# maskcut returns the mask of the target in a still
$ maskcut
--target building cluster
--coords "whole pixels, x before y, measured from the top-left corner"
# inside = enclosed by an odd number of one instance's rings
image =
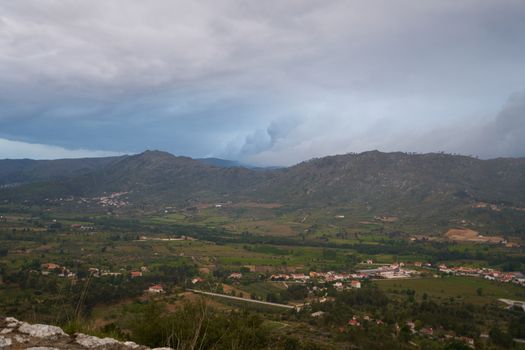
[[[432,327],[424,327],[418,328],[415,323],[411,321],[407,321],[406,324],[406,325],[412,334],[418,334],[418,333],[423,335],[432,336],[434,335],[434,331]]]
[[[416,323],[412,321],[406,321],[404,325],[413,335],[417,335],[425,337],[429,337],[438,339],[447,340],[453,339],[465,343],[468,347],[474,348],[474,339],[469,337],[462,336],[458,336],[452,331],[440,330],[436,332],[431,326],[420,326],[418,327]],[[361,316],[355,315],[347,322],[348,326],[352,328],[363,327],[364,323],[374,323],[377,325],[384,325],[385,323],[379,319],[375,319],[367,315]],[[324,316],[326,312],[319,311],[311,314],[312,317],[317,318]],[[397,322],[395,325],[395,331],[400,332],[402,327]],[[344,332],[346,328],[342,327],[339,331]]]
[[[195,285],[196,284],[205,282],[206,281],[202,278],[200,277],[196,277],[192,279],[191,282],[191,283]]]
[[[114,272],[107,270],[102,270],[98,268],[92,267],[91,266],[88,270],[91,276],[94,277],[111,276],[121,276],[124,274],[121,272]]]
[[[74,197],[74,196],[54,198],[45,198],[44,201],[51,203],[76,202],[78,204],[83,205],[98,204],[104,207],[114,207],[119,208],[124,207],[129,205],[129,202],[122,197],[130,192],[112,192],[110,194],[98,197]]]
[[[77,230],[86,231],[91,231],[95,229],[95,227],[94,226],[78,224],[72,224],[70,227],[73,229]]]
[[[357,315],[355,315],[348,321],[348,325],[352,327],[359,327],[361,326],[363,322],[368,322],[375,323],[378,325],[383,325],[384,323],[383,321],[379,319],[375,319],[367,315],[361,317]]]
[[[161,284],[154,284],[156,285],[152,285],[146,290],[148,293],[157,294],[165,293],[165,291]]]
[[[525,287],[525,276],[520,272],[502,272],[494,269],[488,268],[475,268],[459,266],[460,267],[449,267],[444,264],[442,264],[437,267],[440,272],[460,276],[466,276],[483,278],[489,280],[496,281],[504,283],[512,283],[520,285]]]
[[[234,272],[232,273],[227,277],[230,279],[234,280],[238,280],[242,278],[242,273],[238,272]]]
[[[102,270],[98,268],[94,267],[90,267],[88,270],[91,276],[95,277],[108,276],[120,276],[127,272],[123,269],[120,270],[124,272],[112,272],[108,270]],[[132,278],[142,277],[144,272],[148,272],[149,271],[147,267],[148,266],[143,266],[139,269],[141,270],[131,271],[129,272],[129,276]]]
[[[347,282],[357,279],[362,279],[368,277],[364,274],[360,273],[337,273],[332,271],[328,272],[318,272],[312,271],[307,275],[303,273],[279,274],[274,274],[270,276],[270,281],[287,281],[305,283],[309,281],[313,281],[321,283],[330,282],[338,282],[336,281]]]
[[[41,275],[49,275],[54,274],[58,276],[58,277],[77,278],[77,273],[74,272],[65,267],[55,263],[46,263],[41,265]],[[88,270],[88,275],[96,278],[108,276],[120,276],[128,274],[124,269],[121,269],[121,272],[113,272],[109,270],[100,269],[96,267],[89,267]],[[140,270],[134,271],[130,271],[128,275],[132,278],[142,277],[144,272],[148,272],[149,270],[146,266],[142,266]]]
[[[371,269],[358,270],[357,273],[337,273],[332,271],[330,272],[311,272],[307,275],[303,274],[277,274],[271,275],[270,280],[275,281],[287,281],[300,282],[304,283],[311,280],[321,283],[332,282],[349,282],[357,280],[376,278],[386,279],[401,278],[407,278],[416,276],[420,273],[415,270],[407,269],[403,263],[397,264],[386,265]]]
[[[453,339],[464,343],[470,347],[474,349],[474,339],[469,337],[463,336],[456,336],[455,332],[451,331],[444,331],[442,330],[436,333],[432,327],[417,327],[416,323],[412,321],[407,321],[405,324],[412,334],[417,334],[423,336],[431,337],[436,338],[440,338],[444,340],[448,340]],[[399,325],[396,324],[396,329],[400,330],[399,329]]]
[[[121,198],[121,197],[129,193],[127,192],[114,192],[106,196],[96,197],[92,199],[99,202],[98,203],[104,207],[114,207],[118,208],[127,206],[130,203]]]
[[[410,278],[419,275],[419,272],[415,270],[407,269],[404,263],[385,265],[371,269],[367,269],[359,270],[359,273],[363,275],[368,278],[389,279]]]
[[[42,272],[41,270],[42,275],[46,275],[55,274],[59,277],[76,278],[77,274],[71,271],[67,268],[54,263],[44,263],[46,264],[42,264]]]
[[[331,283],[336,290],[340,291],[351,288],[361,288],[361,284],[360,279],[366,278],[366,275],[358,273],[337,273],[332,271],[328,272],[320,272],[312,271],[307,275],[303,273],[281,274],[275,274],[270,276],[270,281],[286,281],[298,283],[306,283],[310,281],[323,284],[326,283]]]

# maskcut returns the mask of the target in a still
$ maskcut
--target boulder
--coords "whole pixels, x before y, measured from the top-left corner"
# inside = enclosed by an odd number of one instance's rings
[[[101,338],[80,333],[71,336],[67,334],[59,327],[42,324],[31,324],[19,321],[11,317],[4,318],[0,317],[0,349],[53,350],[69,349],[72,350],[83,350],[87,349],[96,350],[174,350],[170,348],[161,348],[151,349],[145,346],[139,345],[130,341],[122,342],[112,338]]]
[[[59,327],[41,324],[34,324],[32,325],[24,322],[19,326],[18,330],[20,333],[24,333],[29,335],[32,337],[52,339],[55,339],[60,336],[67,336],[67,334]]]

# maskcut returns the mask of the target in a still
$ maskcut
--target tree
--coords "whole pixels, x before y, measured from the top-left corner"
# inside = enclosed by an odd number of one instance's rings
[[[300,349],[300,345],[299,341],[295,338],[289,337],[287,337],[284,342],[284,349],[287,350],[296,350]]]
[[[520,338],[525,338],[525,316],[518,317],[520,318],[515,319],[510,322],[508,331],[513,337]]]
[[[411,332],[410,328],[406,325],[402,326],[399,333],[399,339],[403,342],[407,342],[410,340],[411,336]]]
[[[322,254],[322,258],[326,260],[335,260],[337,257],[337,253],[335,250],[323,249]]]
[[[489,333],[490,339],[494,344],[501,346],[505,348],[510,348],[513,344],[513,339],[511,335],[507,333],[502,331],[499,327],[496,326],[491,329]]]
[[[466,344],[462,342],[458,341],[454,341],[452,342],[447,344],[444,348],[444,350],[470,350],[471,348]]]

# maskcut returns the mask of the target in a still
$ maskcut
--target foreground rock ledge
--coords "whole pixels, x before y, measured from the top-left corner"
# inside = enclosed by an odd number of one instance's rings
[[[54,326],[39,324],[30,324],[23,322],[11,317],[4,318],[0,316],[0,349],[23,349],[42,350],[65,349],[71,349],[124,350],[128,349],[141,350],[150,350],[150,348],[139,345],[133,342],[123,342],[110,338],[100,338],[79,333],[72,336],[65,333],[61,328]],[[172,348],[156,348],[152,350],[167,350]]]

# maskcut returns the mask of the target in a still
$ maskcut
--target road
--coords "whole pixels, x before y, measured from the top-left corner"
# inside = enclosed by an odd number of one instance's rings
[[[296,307],[289,305],[281,304],[263,301],[248,299],[227,295],[216,293],[197,290],[191,289],[187,289],[187,290],[197,294],[201,294],[211,296],[224,298],[234,300],[253,303],[266,305],[283,308],[289,309],[293,309]]]
[[[517,307],[521,307],[525,312],[525,303],[524,301],[520,301],[508,299],[499,298],[498,300],[508,305],[509,308],[511,308],[515,306]]]

